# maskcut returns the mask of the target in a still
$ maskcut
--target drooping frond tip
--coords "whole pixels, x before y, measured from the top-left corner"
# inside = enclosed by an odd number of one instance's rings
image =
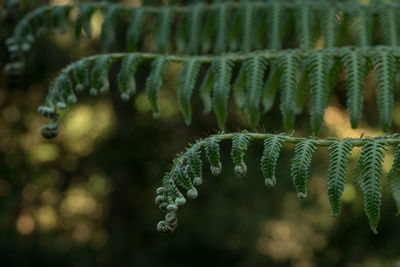
[[[44,116],[49,117],[49,113],[56,114],[57,110],[66,108],[70,104],[76,103],[78,94],[88,88],[92,95],[108,93],[110,87],[109,70],[113,64],[121,65],[117,80],[122,100],[129,100],[136,92],[136,74],[143,64],[150,64],[150,71],[146,80],[146,93],[155,118],[160,114],[158,97],[169,63],[174,62],[182,64],[182,69],[177,82],[177,101],[186,123],[190,125],[192,114],[192,98],[197,90],[204,105],[204,111],[207,115],[212,109],[216,116],[219,128],[223,130],[227,121],[229,102],[231,91],[237,107],[246,113],[250,126],[254,129],[262,118],[260,105],[264,105],[264,112],[268,111],[274,103],[276,94],[280,93],[280,107],[286,131],[294,127],[295,119],[307,102],[307,96],[310,95],[310,118],[314,136],[318,135],[323,124],[325,110],[328,104],[330,95],[339,78],[341,69],[345,69],[347,84],[347,103],[352,127],[356,127],[361,119],[363,95],[363,84],[369,68],[366,62],[370,61],[375,72],[377,88],[377,100],[382,128],[387,132],[391,127],[395,80],[394,65],[400,54],[400,48],[382,47],[361,48],[346,47],[335,49],[313,50],[293,50],[276,52],[272,50],[259,51],[248,54],[227,54],[220,56],[177,56],[146,53],[125,53],[103,54],[85,58],[66,67],[50,86],[45,105],[40,110]],[[238,77],[232,82],[232,77],[237,64],[241,65]],[[208,68],[205,77],[198,77],[202,68]],[[203,79],[199,88],[197,89],[198,80]]]
[[[245,132],[226,134],[222,133],[200,140],[175,157],[171,170],[164,175],[162,187],[157,190],[156,204],[166,213],[166,218],[157,225],[157,229],[164,234],[174,231],[177,225],[176,211],[186,203],[186,198],[192,199],[198,196],[197,188],[202,182],[202,165],[201,154],[203,150],[210,165],[211,173],[215,176],[221,174],[222,166],[220,158],[220,143],[225,140],[232,140],[231,156],[234,166],[234,173],[240,177],[245,175],[248,167],[244,162],[244,156],[252,140],[264,140],[264,150],[260,160],[261,170],[264,176],[266,187],[273,187],[276,183],[275,170],[282,147],[288,143],[296,144],[294,154],[291,163],[291,172],[293,179],[293,183],[301,200],[307,196],[306,188],[312,157],[318,146],[328,146],[330,153],[329,157],[330,161],[327,173],[328,193],[328,198],[332,208],[332,216],[338,216],[340,211],[340,198],[345,188],[347,171],[350,153],[355,146],[362,147],[362,152],[359,161],[360,162],[362,187],[364,194],[365,212],[370,222],[371,229],[375,232],[380,216],[381,190],[382,162],[387,145],[400,145],[400,140],[397,135],[375,137],[377,138],[347,138],[340,140],[333,138],[322,139],[310,138],[297,138],[290,135],[280,134],[261,134]],[[397,152],[388,178],[391,191],[397,206],[399,203],[400,181],[398,173],[400,159]],[[186,197],[179,191],[186,190]]]

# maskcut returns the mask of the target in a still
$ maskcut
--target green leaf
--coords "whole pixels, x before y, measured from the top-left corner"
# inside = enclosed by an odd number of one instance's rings
[[[146,81],[146,88],[147,98],[153,111],[153,118],[159,118],[159,112],[158,97],[159,91],[163,83],[163,78],[167,70],[169,63],[168,59],[164,56],[159,56],[151,63],[151,71]]]
[[[247,171],[247,167],[245,163],[244,162],[244,157],[246,151],[247,151],[249,140],[250,142],[250,136],[245,132],[246,133],[235,134],[232,140],[232,144],[231,157],[233,162],[235,166],[235,174],[239,177],[241,177],[245,175]]]
[[[275,170],[280,153],[281,150],[286,140],[285,136],[282,134],[277,134],[275,135],[269,135],[264,141],[264,149],[263,154],[261,160],[261,168],[263,175],[265,179],[265,185],[268,187],[273,187],[276,183]]]
[[[126,56],[122,58],[121,68],[117,78],[119,90],[121,95],[121,99],[125,101],[129,100],[132,95],[136,92],[136,85],[135,76],[134,76],[140,63],[141,63],[141,57],[137,54],[131,54]]]

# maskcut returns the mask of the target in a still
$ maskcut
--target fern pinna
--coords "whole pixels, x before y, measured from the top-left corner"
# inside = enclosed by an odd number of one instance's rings
[[[136,92],[135,73],[140,64],[150,63],[150,70],[146,83],[146,93],[155,118],[159,116],[158,95],[163,82],[163,78],[170,62],[182,63],[182,70],[177,81],[177,99],[186,123],[190,125],[192,110],[192,99],[196,89],[196,82],[201,79],[198,74],[201,68],[209,68],[198,91],[204,105],[204,111],[207,115],[212,109],[216,116],[219,128],[224,129],[228,114],[228,102],[232,94],[238,109],[244,109],[251,127],[256,129],[261,117],[261,103],[264,107],[264,113],[270,109],[275,100],[275,95],[280,93],[280,107],[285,128],[289,130],[293,128],[296,117],[307,103],[307,96],[310,95],[310,122],[314,136],[318,135],[323,124],[324,112],[328,105],[330,96],[344,69],[345,74],[347,95],[347,102],[352,128],[357,127],[362,114],[363,86],[368,70],[372,69],[375,73],[377,89],[377,102],[382,130],[387,131],[391,129],[396,69],[394,64],[400,55],[400,49],[391,47],[383,46],[366,48],[348,47],[318,50],[260,51],[245,55],[234,53],[217,56],[178,56],[147,53],[115,53],[92,56],[71,64],[62,70],[50,87],[46,102],[39,110],[45,117],[56,117],[57,110],[66,108],[70,104],[76,103],[78,93],[89,87],[92,95],[107,93],[109,88],[108,71],[113,63],[121,62],[118,81],[121,98],[127,101]],[[236,80],[232,79],[235,67],[241,66]]]
[[[295,144],[294,155],[291,162],[291,172],[294,186],[298,192],[298,197],[303,200],[307,195],[306,186],[313,154],[318,147],[328,146],[330,163],[327,174],[328,192],[328,198],[332,208],[332,216],[339,216],[341,203],[340,199],[345,187],[349,157],[354,147],[362,147],[362,152],[360,157],[362,186],[364,197],[365,212],[370,222],[371,229],[375,232],[380,217],[382,167],[383,157],[388,145],[400,145],[400,140],[397,135],[368,138],[346,138],[342,140],[331,138],[326,139],[306,138],[299,138],[283,134],[266,134],[244,132],[240,133],[222,133],[197,141],[188,147],[185,152],[177,155],[170,171],[166,173],[163,179],[163,186],[157,189],[156,203],[163,211],[167,212],[166,218],[157,225],[157,229],[164,234],[175,230],[177,223],[176,210],[187,202],[183,194],[179,191],[179,187],[187,191],[187,198],[192,199],[198,196],[198,191],[195,187],[201,184],[198,179],[201,175],[201,150],[204,150],[213,175],[220,175],[222,168],[220,157],[220,142],[227,140],[232,140],[231,158],[234,164],[234,171],[237,176],[245,175],[247,167],[244,161],[245,152],[251,141],[264,140],[264,149],[261,159],[261,170],[265,178],[266,187],[270,187],[276,185],[275,169],[282,147],[287,144]],[[397,151],[391,170],[387,177],[390,189],[397,206],[399,207],[400,177],[398,173],[399,165],[399,152]]]

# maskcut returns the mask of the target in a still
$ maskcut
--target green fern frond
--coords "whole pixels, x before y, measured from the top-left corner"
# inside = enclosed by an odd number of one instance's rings
[[[382,162],[386,145],[400,145],[400,139],[396,135],[371,138],[346,138],[341,141],[335,138],[320,139],[310,138],[301,138],[283,134],[264,134],[244,132],[240,133],[218,134],[198,141],[186,151],[192,150],[197,162],[200,158],[201,149],[204,149],[213,175],[219,175],[222,169],[219,145],[222,141],[232,140],[232,147],[231,156],[239,174],[244,176],[243,167],[243,157],[251,140],[264,140],[264,149],[261,159],[261,170],[265,178],[269,178],[267,185],[274,185],[275,168],[280,151],[286,143],[296,144],[295,149],[295,155],[292,161],[292,173],[300,198],[306,197],[306,183],[313,152],[320,146],[328,146],[331,151],[330,156],[330,165],[328,171],[328,196],[334,210],[338,213],[340,208],[340,195],[344,188],[346,171],[349,156],[353,147],[363,147],[359,162],[360,171],[363,178],[363,189],[366,200],[366,210],[370,217],[371,222],[376,221],[376,207],[379,208],[377,195],[380,191],[380,184],[375,182],[382,176]],[[157,228],[160,232],[172,232],[176,227],[176,213],[187,201],[180,192],[176,185],[187,191],[188,198],[196,198],[199,194],[190,177],[191,173],[187,156],[187,152],[176,155],[171,170],[164,175],[163,186],[157,189],[156,204],[167,214],[165,220],[160,222]],[[171,216],[175,220],[169,220]],[[168,220],[174,223],[167,223]]]
[[[255,23],[256,11],[253,4],[249,1],[244,1],[243,0],[241,8],[237,11],[239,12],[240,30],[239,32],[241,37],[239,40],[241,40],[240,51],[247,53],[251,52],[253,47],[253,43],[255,30]]]
[[[259,105],[262,93],[264,74],[266,68],[267,62],[265,58],[261,54],[257,54],[249,57],[244,63],[247,75],[246,91],[245,110],[251,126],[254,129],[258,123],[259,119]]]
[[[193,184],[197,186],[202,184],[202,164],[201,157],[200,152],[201,154],[200,148],[198,144],[196,144],[186,150],[185,156],[187,159],[190,172],[194,175]]]
[[[193,58],[183,63],[182,70],[178,79],[178,85],[177,89],[178,101],[179,107],[184,116],[186,125],[187,124],[188,126],[191,122],[192,111],[191,110],[191,98],[196,82],[197,76],[199,72],[201,67],[201,63],[198,58],[194,57]]]
[[[349,9],[350,17],[352,24],[352,31],[356,39],[357,45],[362,47],[366,47],[371,46],[374,27],[374,23],[372,10],[366,6],[362,6],[354,5],[353,10]]]
[[[298,74],[300,70],[300,63],[301,59],[297,51],[293,51],[288,53],[284,54],[277,58],[276,64],[280,69],[281,76],[280,83],[280,89],[281,101],[280,108],[283,118],[283,123],[286,130],[292,130],[295,119],[296,93],[297,84],[297,80]]]
[[[356,128],[361,118],[363,103],[364,81],[368,73],[369,69],[369,65],[366,58],[363,53],[362,49],[358,49],[352,50],[348,49],[346,50],[342,50],[340,55],[342,63],[346,71],[347,91],[347,107],[350,115],[350,119],[352,128]]]
[[[334,65],[333,58],[329,56],[329,54],[317,51],[309,55],[309,56],[306,60],[306,67],[310,70],[309,75],[311,90],[311,104],[310,108],[311,120],[311,124],[313,131],[313,135],[318,135],[324,118],[325,110],[328,105],[331,91],[332,88],[329,87],[329,72]]]
[[[219,144],[221,140],[219,137],[212,137],[207,139],[206,139],[204,144],[205,150],[205,154],[210,164],[210,168],[212,175],[216,176],[220,174],[222,170],[222,165],[220,159],[220,148]]]
[[[396,205],[397,209],[398,210],[396,215],[399,216],[400,214],[400,145],[398,145],[396,150],[392,166],[387,176],[388,182],[389,187]]]
[[[364,208],[365,212],[368,217],[372,231],[377,234],[376,228],[380,218],[380,210],[382,194],[381,193],[382,185],[381,185],[383,173],[382,166],[384,155],[384,153],[387,149],[388,144],[383,140],[376,139],[368,142],[363,146],[362,151],[363,156],[361,160],[362,178],[362,188],[364,195]]]
[[[386,45],[395,47],[399,46],[400,42],[400,37],[398,33],[398,32],[400,25],[399,19],[400,11],[399,7],[393,7],[387,8],[383,8],[379,9],[379,17],[384,39]]]
[[[214,80],[214,73],[213,73],[211,68],[209,68],[201,85],[199,91],[200,93],[200,97],[203,103],[204,109],[203,113],[206,114],[210,113],[212,108],[212,105],[211,92],[213,88]]]
[[[293,182],[296,189],[298,193],[298,197],[301,199],[305,199],[307,196],[306,184],[309,176],[308,170],[311,164],[312,154],[317,148],[314,143],[314,140],[310,139],[304,139],[299,142],[295,147],[295,157],[291,160],[292,164],[291,169],[291,174],[293,178]]]
[[[76,92],[81,92],[86,88],[89,86],[89,75],[90,61],[85,59],[84,59],[73,64],[72,70],[72,74],[75,82],[75,88]]]
[[[173,17],[173,12],[172,8],[168,7],[165,7],[158,13],[156,25],[155,42],[154,40],[155,51],[164,52],[166,52],[171,33],[171,26]]]
[[[396,68],[395,61],[392,50],[388,49],[377,49],[371,52],[371,58],[374,66],[374,70],[377,87],[377,101],[382,129],[385,131],[389,131],[392,123],[392,112],[394,104],[395,71]]]
[[[339,215],[341,207],[341,196],[344,191],[347,180],[346,178],[347,168],[349,157],[353,148],[353,146],[348,139],[345,139],[341,141],[336,141],[327,149],[331,152],[329,156],[330,161],[328,170],[327,174],[328,180],[328,197],[330,204],[332,208],[332,216],[335,217]]]
[[[113,28],[116,21],[120,15],[121,9],[121,8],[122,7],[113,5],[114,6],[107,7],[105,11],[105,17],[102,26],[100,39],[102,44],[106,51],[109,47],[112,41],[114,40],[115,36],[115,31]]]
[[[153,117],[158,119],[159,115],[158,94],[163,82],[163,78],[167,70],[169,62],[165,56],[159,56],[152,62],[151,67],[151,71],[146,81],[146,89],[147,97],[153,111]]]
[[[233,61],[227,56],[216,57],[212,62],[211,69],[214,74],[213,76],[214,80],[213,89],[213,96],[212,100],[214,112],[215,112],[220,129],[224,129],[227,116],[227,105],[231,88],[230,82],[232,74]]]
[[[247,150],[248,144],[250,140],[250,136],[245,132],[243,133],[235,134],[233,138],[232,139],[232,147],[231,154],[232,160],[235,166],[235,174],[239,177],[241,177],[245,175],[247,171],[247,166],[244,162],[244,157],[245,153]]]
[[[267,137],[264,141],[264,149],[263,154],[261,160],[261,169],[263,173],[265,180],[265,185],[268,187],[273,187],[276,183],[275,170],[279,156],[281,150],[286,140],[283,134],[278,134],[276,135],[271,135]]]
[[[234,100],[239,109],[243,109],[245,105],[246,101],[246,92],[247,74],[246,67],[248,67],[244,64],[242,64],[236,79],[232,86],[232,88]]]
[[[142,31],[142,26],[145,15],[147,10],[144,8],[139,8],[132,11],[131,12],[131,20],[128,27],[126,34],[126,47],[128,51],[132,52],[137,50],[138,44],[139,44]]]
[[[94,65],[91,71],[91,85],[90,94],[93,95],[98,95],[98,93],[105,94],[109,92],[110,86],[108,75],[109,70],[113,61],[113,58],[103,55],[104,56],[99,56],[95,61]]]
[[[139,55],[135,54],[131,54],[123,58],[121,64],[121,68],[117,78],[118,82],[118,86],[120,91],[121,97],[121,99],[125,101],[129,100],[132,95],[135,94],[136,90],[136,85],[135,76],[134,76],[140,63],[141,63],[141,59]]]
[[[188,34],[189,38],[188,43],[188,53],[191,54],[198,54],[201,38],[200,40],[201,33],[202,21],[204,14],[204,6],[202,3],[198,3],[192,7],[192,9],[188,19]]]
[[[269,29],[270,27],[270,33],[267,34],[268,46],[269,48],[275,50],[281,49],[282,45],[282,41],[284,37],[286,31],[283,29],[285,25],[285,21],[287,21],[287,17],[283,14],[284,7],[280,0],[271,1],[271,5],[267,9],[267,19],[266,24]]]
[[[279,67],[277,66],[272,62],[270,65],[271,65],[269,72],[269,75],[264,87],[262,96],[263,112],[264,113],[268,112],[268,111],[272,108],[275,101],[277,90],[278,92],[281,76],[281,72]]]
[[[315,39],[315,23],[313,11],[312,7],[308,5],[300,5],[295,7],[294,11],[295,23],[295,27],[297,35],[299,42],[299,47],[305,49],[309,49],[313,48],[313,44]],[[303,1],[298,1],[299,4]]]
[[[214,52],[215,54],[219,54],[225,52],[227,48],[228,21],[229,17],[230,3],[223,3],[219,5],[218,5],[216,9],[215,10],[215,27],[216,27],[214,35],[215,39],[215,43]]]
[[[79,43],[81,36],[83,30],[89,39],[90,38],[92,34],[91,24],[90,23],[91,17],[95,10],[95,6],[89,3],[87,3],[79,6],[79,12],[74,27],[74,32],[75,40]]]

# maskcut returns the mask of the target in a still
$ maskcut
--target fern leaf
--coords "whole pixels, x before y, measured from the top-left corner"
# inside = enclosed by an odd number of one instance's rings
[[[300,70],[300,56],[295,52],[289,52],[291,53],[286,53],[281,56],[277,58],[277,65],[281,70],[280,90],[281,96],[281,100],[280,109],[282,113],[285,129],[288,130],[293,128],[294,121],[295,119],[296,93],[297,77]]]
[[[271,69],[270,69],[268,78],[265,84],[263,91],[262,99],[263,107],[263,113],[265,113],[269,111],[273,106],[275,99],[277,90],[278,90],[281,77],[281,72],[280,68],[273,63],[272,64]]]
[[[135,76],[134,76],[140,63],[141,63],[141,59],[139,55],[137,54],[131,54],[122,58],[121,68],[117,78],[118,82],[118,86],[120,91],[121,97],[121,99],[125,101],[129,100],[132,95],[136,92],[136,85]]]
[[[232,74],[232,70],[233,62],[229,57],[225,56],[221,56],[214,59],[211,67],[214,74],[213,95],[213,108],[217,118],[220,129],[224,129],[225,124],[227,116],[227,103],[229,98],[230,90],[230,82]]]
[[[178,54],[181,54],[185,52],[187,43],[186,39],[188,30],[188,20],[187,15],[182,15],[178,23],[176,32],[174,38],[174,43]]]
[[[146,81],[146,91],[148,100],[152,108],[153,112],[153,117],[158,119],[159,115],[158,94],[163,82],[163,78],[167,70],[169,63],[168,59],[164,56],[159,56],[151,63],[151,71]]]
[[[69,78],[68,74],[64,73],[62,73],[62,74],[58,76],[53,85],[53,86],[58,93],[59,97],[60,95],[59,101],[60,102],[56,103],[57,107],[62,109],[66,107],[65,101],[66,102],[72,104],[76,103],[77,102],[77,98],[74,92],[72,83],[70,79]]]
[[[354,23],[352,26],[352,30],[357,40],[358,46],[365,47],[370,46],[372,42],[373,30],[374,25],[373,24],[373,16],[369,8],[360,6],[355,6],[354,10],[350,12],[351,19]]]
[[[241,46],[241,51],[244,53],[248,53],[252,50],[254,34],[255,25],[254,24],[255,13],[254,6],[251,2],[247,1],[244,1],[239,9],[240,14],[239,15],[240,26]]]
[[[259,105],[262,92],[263,83],[265,70],[267,63],[266,59],[261,55],[254,55],[245,61],[245,65],[247,76],[247,81],[246,85],[247,89],[246,94],[245,111],[250,122],[251,127],[254,129],[258,123],[260,115],[259,114]]]
[[[397,7],[390,7],[386,8],[383,8],[379,9],[379,17],[383,34],[384,40],[387,45],[395,47],[399,46],[400,42],[398,31],[400,25],[399,24],[398,18],[400,9]]]
[[[233,92],[233,96],[236,104],[240,109],[244,108],[244,107],[246,100],[246,94],[245,92],[247,80],[247,76],[246,65],[242,63],[242,67],[241,67],[238,75],[233,85],[232,86]]]
[[[75,89],[77,92],[81,92],[86,88],[89,86],[89,75],[90,61],[86,59],[84,59],[75,63],[72,69],[72,73],[75,83],[76,84]]]
[[[51,28],[55,31],[58,29],[61,34],[67,33],[66,32],[68,27],[69,19],[70,12],[72,8],[71,6],[64,5],[62,6],[55,6],[51,11]]]
[[[189,54],[197,54],[199,49],[201,32],[202,22],[203,17],[204,13],[204,4],[202,3],[197,3],[197,4],[193,6],[190,12],[188,19],[188,30],[189,28],[188,36],[189,34],[188,50]]]
[[[314,135],[318,135],[323,121],[324,117],[325,110],[328,104],[331,90],[329,87],[329,71],[334,64],[333,60],[331,56],[325,52],[315,51],[307,58],[307,62],[306,64],[310,71],[309,76],[311,88],[311,105],[310,109],[311,117],[311,123]]]
[[[296,104],[294,108],[295,109],[295,113],[296,115],[301,114],[305,105],[309,92],[310,85],[309,74],[310,70],[309,70],[308,66],[302,66],[301,68],[301,72],[296,90],[296,97],[295,95],[296,100]]]
[[[308,179],[309,173],[309,168],[311,163],[312,157],[312,153],[316,151],[317,148],[314,143],[313,139],[304,139],[299,142],[295,147],[295,155],[291,162],[292,162],[291,170],[291,174],[293,178],[294,185],[298,193],[298,197],[301,199],[305,199],[307,196],[306,184]]]
[[[363,103],[364,81],[369,71],[368,64],[367,60],[360,49],[351,50],[349,49],[342,49],[340,53],[340,57],[346,71],[347,91],[347,106],[350,116],[351,124],[352,128],[356,128],[360,120],[362,111]]]
[[[244,157],[246,151],[247,151],[249,140],[250,142],[250,136],[246,133],[242,133],[238,134],[235,134],[232,140],[232,144],[231,157],[233,162],[235,166],[235,174],[239,177],[241,177],[245,175],[247,171],[247,167],[245,163],[244,162]]]
[[[90,38],[91,38],[92,31],[90,23],[91,17],[93,13],[95,10],[94,6],[88,3],[84,3],[86,4],[81,4],[79,7],[79,11],[78,16],[75,22],[74,29],[74,33],[75,39],[78,43],[80,41],[81,37],[82,30],[85,32],[89,39]]]
[[[227,41],[229,10],[230,12],[230,3],[221,3],[215,10],[215,25],[216,29],[215,34],[215,41],[214,52],[215,54],[219,54],[225,52],[227,48]]]
[[[205,140],[205,154],[210,164],[210,168],[212,175],[217,176],[221,173],[222,169],[222,165],[220,159],[220,148],[219,144],[221,140],[220,138],[216,137],[212,137]]]
[[[193,181],[194,185],[198,185],[202,184],[202,168],[201,153],[200,148],[198,144],[196,144],[190,148],[186,151],[185,155],[187,159],[189,168],[194,177]]]
[[[122,9],[118,6],[111,6],[106,9],[105,14],[105,18],[102,25],[101,34],[100,39],[103,46],[107,49],[110,45],[110,43],[114,40],[115,36],[115,32],[113,28],[113,24],[114,25],[116,20],[120,14],[121,10]]]
[[[200,42],[201,51],[204,55],[210,51],[213,44],[214,27],[216,18],[216,12],[214,11],[215,12],[208,13],[206,17],[206,21],[204,27],[203,25],[203,30],[201,36],[201,44]]]
[[[155,37],[155,51],[161,52],[165,52],[167,48],[168,42],[170,38],[171,30],[171,25],[173,16],[173,12],[172,8],[166,7],[165,7],[158,13],[156,30]]]
[[[377,87],[377,101],[382,129],[385,131],[389,131],[392,123],[392,112],[394,104],[395,71],[396,67],[395,62],[395,58],[391,50],[378,49],[373,52],[371,56],[374,67],[374,70]]]
[[[203,103],[204,109],[203,114],[207,114],[211,112],[212,105],[211,96],[211,92],[213,88],[214,82],[214,73],[212,72],[212,68],[213,67],[209,68],[201,85],[199,90],[200,92],[200,97]]]
[[[146,14],[146,9],[144,8],[137,8],[132,11],[131,16],[131,20],[128,27],[126,34],[126,48],[130,51],[132,52],[136,50],[139,42],[142,31],[142,26],[144,17]]]
[[[319,20],[322,27],[322,31],[321,31],[324,38],[324,47],[329,48],[333,48],[338,46],[340,40],[339,39],[338,29],[339,27],[339,21],[342,16],[340,15],[342,15],[338,10],[337,8],[329,4],[331,3],[326,3],[326,5],[322,5],[321,8],[322,9],[320,13]]]
[[[397,209],[398,210],[396,215],[399,216],[400,214],[400,145],[398,145],[394,156],[394,160],[391,168],[387,176],[388,182],[389,187],[396,205]]]
[[[192,111],[191,110],[191,97],[196,83],[196,79],[200,70],[201,66],[201,62],[198,58],[194,57],[189,60],[184,62],[181,73],[178,79],[179,79],[177,92],[178,96],[178,101],[179,107],[184,116],[186,125],[187,124],[188,126],[191,122]]]
[[[347,167],[349,159],[353,146],[347,139],[340,141],[336,141],[327,149],[331,152],[329,156],[330,161],[327,175],[328,177],[328,197],[330,204],[332,208],[332,216],[335,217],[339,215],[341,207],[341,203],[340,199],[345,188],[346,180],[347,182],[346,175]]]
[[[310,5],[297,5],[294,10],[294,15],[296,23],[295,24],[296,33],[299,40],[300,47],[304,49],[312,49],[315,36],[315,21],[312,9]]]
[[[376,229],[380,218],[380,212],[381,200],[382,196],[381,191],[382,187],[381,182],[383,173],[382,166],[384,155],[384,151],[388,150],[386,149],[387,143],[381,140],[373,140],[368,142],[363,146],[362,151],[363,158],[362,159],[362,165],[363,185],[362,187],[364,195],[364,208],[365,212],[368,217],[371,229],[374,233],[378,233]]]
[[[180,166],[173,169],[176,173],[175,178],[176,183],[183,188],[188,191],[191,190],[196,190],[192,182],[190,177],[185,168],[184,168]],[[192,194],[188,193],[186,194],[190,195]]]
[[[94,95],[98,95],[99,90],[101,94],[105,94],[109,91],[110,87],[108,76],[108,72],[110,68],[113,61],[112,57],[110,57],[106,55],[102,55],[97,58],[91,71],[91,85],[90,94]]]
[[[287,17],[283,15],[284,8],[280,0],[274,0],[271,4],[267,11],[267,18],[266,25],[270,30],[267,36],[268,42],[268,46],[270,49],[277,50],[281,49],[282,45],[282,41],[285,33],[286,32],[283,28],[285,25],[284,19]]]
[[[265,185],[268,187],[273,187],[276,183],[275,170],[278,158],[281,150],[283,146],[286,141],[286,139],[283,134],[278,134],[276,135],[269,135],[264,141],[264,149],[263,154],[261,160],[261,169],[263,173],[265,180]]]

